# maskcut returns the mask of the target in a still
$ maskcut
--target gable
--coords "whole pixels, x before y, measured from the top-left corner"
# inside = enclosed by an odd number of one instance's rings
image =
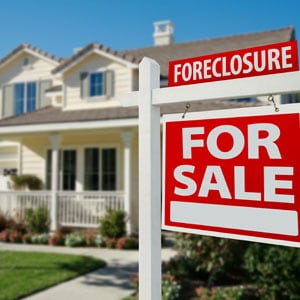
[[[6,84],[15,82],[36,80],[38,78],[48,78],[52,77],[51,71],[55,66],[51,63],[35,56],[24,51],[15,57],[6,64],[0,70],[0,84]]]

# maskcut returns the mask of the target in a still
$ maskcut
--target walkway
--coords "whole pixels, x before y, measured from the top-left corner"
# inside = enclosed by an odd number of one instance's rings
[[[108,263],[106,267],[61,284],[26,298],[23,300],[56,300],[61,299],[84,300],[93,300],[97,299],[110,300],[119,300],[129,295],[134,291],[131,282],[131,276],[137,273],[138,269],[138,251],[130,250],[123,250],[96,248],[83,248],[55,247],[49,246],[0,243],[0,250],[32,251],[43,252],[64,253],[80,255],[85,255],[103,259]],[[162,259],[167,260],[176,253],[171,248],[164,248],[162,251]]]

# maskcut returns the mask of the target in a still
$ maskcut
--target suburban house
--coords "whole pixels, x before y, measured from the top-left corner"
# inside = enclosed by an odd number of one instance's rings
[[[4,212],[18,213],[18,209],[31,206],[48,205],[51,211],[53,230],[59,225],[70,226],[97,226],[99,218],[105,213],[105,209],[124,209],[128,216],[128,230],[137,231],[138,213],[138,108],[123,108],[118,100],[118,96],[138,89],[139,62],[146,56],[155,59],[161,66],[161,88],[166,87],[168,78],[168,62],[172,60],[288,41],[295,39],[295,33],[292,27],[262,32],[181,43],[174,43],[174,26],[170,21],[154,22],[154,45],[146,48],[116,51],[98,43],[91,43],[80,49],[76,49],[71,57],[62,59],[52,55],[29,44],[21,44],[10,52],[0,60],[0,209]],[[246,98],[224,101],[213,101],[193,104],[189,111],[198,111],[258,105],[268,105],[267,98]],[[9,179],[11,174],[33,174],[42,179],[44,186],[44,191],[13,191]],[[185,107],[179,104],[161,108],[163,113],[183,112]],[[275,98],[278,103],[293,102],[292,95],[279,95]]]

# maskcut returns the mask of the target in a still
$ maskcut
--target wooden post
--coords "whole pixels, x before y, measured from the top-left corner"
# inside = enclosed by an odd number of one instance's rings
[[[160,106],[152,106],[152,89],[160,87],[160,66],[154,61],[148,58],[144,58],[140,64],[139,83],[139,89],[140,93],[139,102],[139,299],[148,300],[157,300],[161,299],[161,197],[160,164]]]

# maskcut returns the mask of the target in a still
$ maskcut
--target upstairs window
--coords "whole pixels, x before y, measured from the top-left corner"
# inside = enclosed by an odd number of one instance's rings
[[[36,109],[36,82],[29,82],[27,83],[18,83],[14,85],[14,115],[18,115],[26,112],[30,112]]]
[[[50,104],[50,99],[46,96],[45,92],[52,84],[52,80],[42,80],[40,81],[24,82],[7,84],[2,87],[2,117],[7,117],[33,111],[41,107],[44,107]]]
[[[81,84],[80,89],[81,98],[89,100],[99,100],[98,96],[103,99],[108,99],[114,95],[114,72],[111,70],[105,70],[107,71],[89,73],[85,72],[80,73],[80,80]]]
[[[99,73],[94,73],[90,74],[90,87],[89,96],[91,97],[98,96],[102,96],[104,93],[104,74],[101,72],[97,72]]]

